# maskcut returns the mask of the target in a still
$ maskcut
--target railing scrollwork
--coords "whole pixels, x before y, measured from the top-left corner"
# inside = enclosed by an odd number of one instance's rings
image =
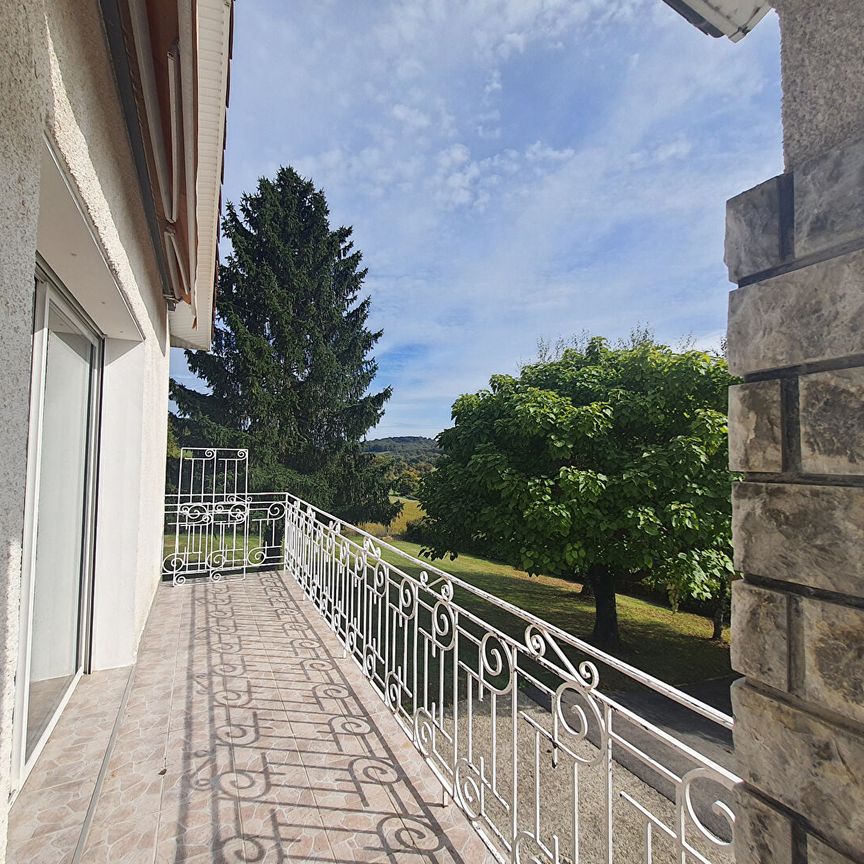
[[[162,569],[163,577],[178,585],[197,577],[219,582],[222,578],[243,578],[249,570],[280,567],[284,558],[284,542],[288,497],[283,493],[251,493],[248,489],[248,451],[241,449],[203,448],[182,448],[178,462],[177,491],[166,494],[165,517],[165,544]]]
[[[249,493],[246,487],[247,452],[210,449],[186,452],[180,462],[179,489],[166,503],[167,540],[162,572],[179,585],[194,576],[218,579],[245,575],[250,568],[284,569],[297,582],[437,776],[444,792],[461,808],[499,861],[551,864],[652,862],[656,864],[732,864],[733,791],[739,780],[723,761],[733,720],[727,715],[611,656],[580,639],[289,494]],[[496,626],[484,617],[483,610],[494,609]]]
[[[298,582],[440,780],[445,791],[465,813],[500,861],[547,864],[651,862],[721,864],[732,861],[732,791],[739,780],[731,771],[627,707],[627,694],[603,692],[601,669],[671,703],[674,709],[716,727],[722,740],[732,727],[729,717],[543,621],[289,495],[284,568]],[[513,623],[503,630],[489,624],[465,599],[473,597],[508,613]]]

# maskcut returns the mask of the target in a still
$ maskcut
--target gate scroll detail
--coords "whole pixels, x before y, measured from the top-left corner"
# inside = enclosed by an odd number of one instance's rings
[[[280,567],[283,563],[287,497],[285,493],[250,492],[248,486],[248,451],[244,449],[183,447],[178,462],[177,491],[166,494],[164,544],[162,574],[176,585],[186,582],[188,578],[204,578],[215,582],[225,577],[242,578],[251,570]]]

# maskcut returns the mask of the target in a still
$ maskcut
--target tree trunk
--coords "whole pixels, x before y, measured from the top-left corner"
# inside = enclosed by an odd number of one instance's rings
[[[615,587],[613,574],[603,565],[592,565],[587,574],[587,580],[590,585],[595,604],[595,620],[593,634],[593,641],[600,647],[608,649],[614,649],[620,646]]]
[[[713,616],[713,630],[711,638],[712,641],[722,641],[725,605],[724,599],[721,599],[716,605]]]

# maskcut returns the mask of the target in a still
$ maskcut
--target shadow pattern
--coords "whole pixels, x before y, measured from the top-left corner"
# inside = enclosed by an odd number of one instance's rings
[[[339,646],[299,589],[277,573],[265,573],[242,582],[200,583],[175,590],[191,596],[180,628],[182,661],[174,690],[165,786],[161,798],[157,861],[171,862],[406,861],[459,862],[487,857],[486,849],[457,807],[441,807],[440,785],[373,693],[368,698],[357,691],[369,686],[352,664],[339,658]]]

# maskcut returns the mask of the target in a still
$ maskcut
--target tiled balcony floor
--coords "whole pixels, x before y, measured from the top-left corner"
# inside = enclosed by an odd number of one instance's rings
[[[6,853],[9,864],[52,864],[71,860],[81,835],[82,825],[88,811],[130,673],[130,667],[98,672],[83,677],[54,729],[31,774],[11,808]]]
[[[343,659],[340,647],[289,575],[269,573],[239,581],[160,587],[145,633],[128,700],[79,860],[88,864],[167,864],[217,862],[472,862],[493,860],[456,805],[441,806],[440,785],[353,663]],[[46,842],[44,856],[31,844],[29,861],[71,861],[74,846]],[[47,823],[36,803],[21,818]]]

